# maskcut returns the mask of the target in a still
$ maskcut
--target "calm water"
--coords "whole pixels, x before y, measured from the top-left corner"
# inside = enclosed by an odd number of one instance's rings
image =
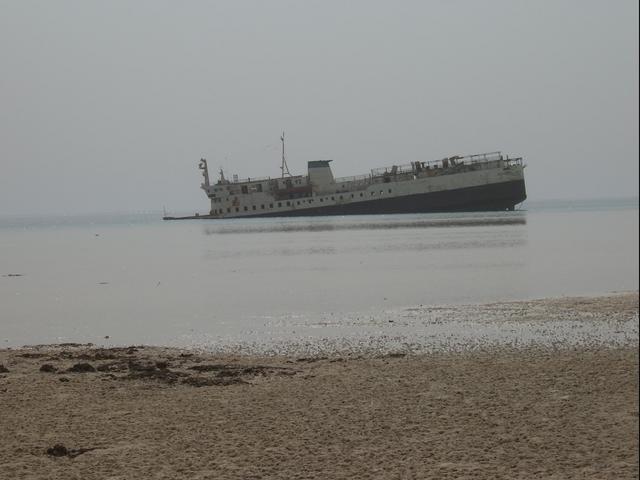
[[[142,215],[50,218],[0,217],[0,346],[71,341],[119,344],[143,343],[187,346],[252,341],[269,336],[294,338],[298,341],[345,334],[361,319],[375,319],[392,312],[419,305],[471,303],[601,293],[638,289],[638,201],[528,203],[526,211],[491,213],[163,222],[155,216]]]

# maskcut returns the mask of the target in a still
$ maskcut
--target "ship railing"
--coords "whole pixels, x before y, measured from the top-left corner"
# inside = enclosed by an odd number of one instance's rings
[[[460,159],[463,160],[467,159],[471,162],[477,163],[481,163],[503,159],[502,152],[497,151],[495,152],[491,152],[469,155]]]
[[[267,181],[271,180],[271,177],[249,177],[245,179],[238,179],[235,175],[230,183],[235,184],[245,183],[260,182]]]
[[[509,166],[516,165],[521,166],[523,163],[523,159],[524,158],[520,157],[509,158],[509,156],[506,156],[503,160],[505,164]]]
[[[356,175],[358,176],[353,176],[341,177],[335,178],[334,181],[336,183],[367,183],[371,180],[371,175]]]
[[[503,161],[510,165],[522,165],[522,157],[512,158],[505,156],[499,151],[491,152],[462,156],[457,155],[437,160],[424,162],[420,161],[413,162],[409,164],[397,165],[373,169],[371,171],[371,177],[377,177],[390,175],[407,174],[412,174],[425,169],[436,169],[443,168],[445,169],[462,165],[470,165],[487,164],[498,161]]]
[[[375,177],[380,176],[387,174],[396,175],[396,174],[409,173],[413,172],[415,169],[414,164],[405,164],[403,165],[395,165],[388,167],[377,168],[371,170],[371,176]]]

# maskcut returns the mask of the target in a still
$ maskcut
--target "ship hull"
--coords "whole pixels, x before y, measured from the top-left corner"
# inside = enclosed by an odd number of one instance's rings
[[[524,179],[512,181],[433,192],[400,196],[354,203],[349,203],[252,215],[247,215],[243,217],[280,217],[303,216],[350,215],[417,213],[457,212],[480,211],[498,211],[511,210],[526,199],[526,192]]]

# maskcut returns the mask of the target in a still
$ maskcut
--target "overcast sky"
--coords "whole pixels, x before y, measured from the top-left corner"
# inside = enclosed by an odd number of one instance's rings
[[[199,187],[198,159],[206,156],[211,167],[244,177],[279,175],[279,135],[286,130],[288,161],[292,173],[305,174],[307,160],[332,158],[335,176],[362,174],[375,167],[495,150],[524,157],[528,165],[525,174],[529,199],[638,196],[638,0],[592,1],[476,1],[277,1],[54,1],[0,0],[0,213],[76,213],[162,210],[208,211],[209,203]]]

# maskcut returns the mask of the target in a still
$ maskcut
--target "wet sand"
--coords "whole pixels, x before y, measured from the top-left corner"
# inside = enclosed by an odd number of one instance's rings
[[[101,348],[87,345],[40,346],[0,350],[0,478],[95,479],[174,478],[206,479],[297,478],[638,478],[638,360],[637,337],[624,345],[570,345],[507,347],[411,355],[402,352],[377,355],[346,351],[323,357],[225,355],[156,347]],[[600,321],[614,330],[621,317],[637,318],[638,293],[605,297],[539,301],[549,314],[540,316],[548,329],[565,312],[587,312],[591,321]],[[535,302],[518,302],[521,307],[539,312]]]

